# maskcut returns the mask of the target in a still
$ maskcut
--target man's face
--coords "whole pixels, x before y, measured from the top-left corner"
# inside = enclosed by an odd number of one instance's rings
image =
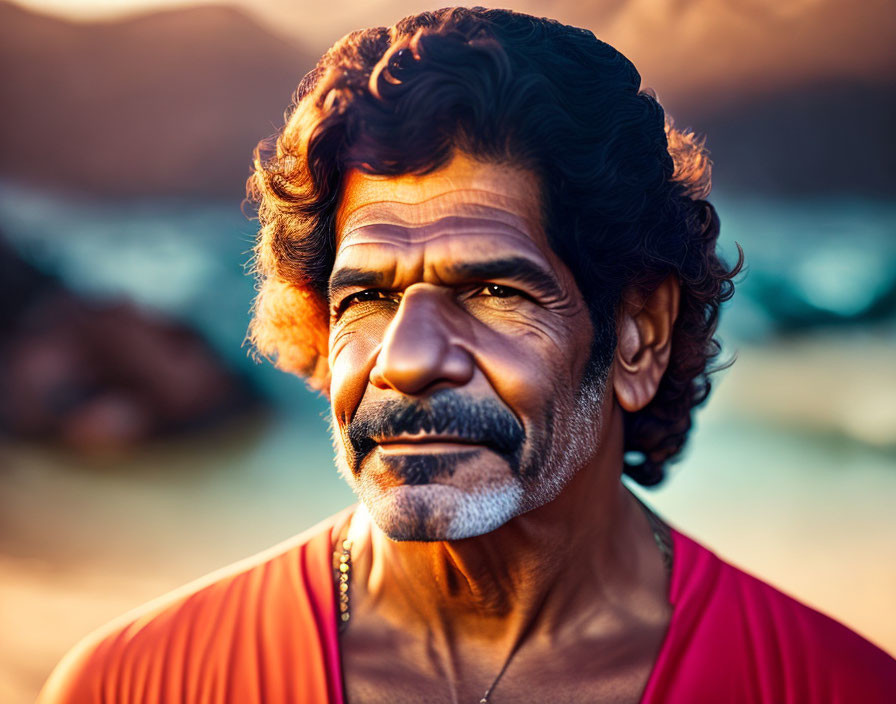
[[[487,533],[513,517],[551,501],[596,451],[606,369],[585,376],[594,331],[587,308],[570,272],[549,247],[542,225],[539,184],[532,172],[507,165],[480,163],[459,153],[445,168],[424,176],[381,177],[349,172],[337,212],[335,261],[330,280],[330,324],[329,353],[333,434],[338,466],[381,529],[395,540],[453,540]]]

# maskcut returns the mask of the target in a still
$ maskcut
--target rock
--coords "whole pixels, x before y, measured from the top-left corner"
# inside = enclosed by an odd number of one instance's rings
[[[101,453],[123,451],[150,440],[208,428],[254,408],[258,402],[257,394],[243,377],[230,370],[198,333],[182,324],[124,301],[91,301],[74,294],[54,278],[27,265],[7,245],[0,246],[0,273],[15,272],[0,282],[0,325],[4,334],[0,349],[0,428],[15,437],[57,443],[80,452]]]

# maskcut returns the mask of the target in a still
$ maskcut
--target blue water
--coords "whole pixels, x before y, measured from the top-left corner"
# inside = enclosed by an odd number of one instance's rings
[[[724,330],[744,340],[757,341],[779,334],[831,325],[856,326],[873,323],[892,323],[896,315],[896,201],[827,196],[780,199],[752,197],[734,197],[724,194],[714,199],[722,222],[721,248],[731,262],[736,256],[734,242],[740,243],[746,252],[747,269],[724,323]]]

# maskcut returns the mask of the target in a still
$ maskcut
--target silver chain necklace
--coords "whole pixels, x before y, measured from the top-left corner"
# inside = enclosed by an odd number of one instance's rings
[[[351,555],[352,542],[349,538],[341,542],[341,551],[336,553],[338,557],[337,568],[337,587],[339,610],[339,633],[345,631],[351,618],[350,603]],[[671,573],[672,563],[672,545],[667,526],[644,504],[638,500],[645,511],[653,533],[654,540],[662,555],[667,574]],[[512,649],[499,672],[480,700],[478,704],[489,704],[489,698],[492,692],[505,672],[522,641]]]

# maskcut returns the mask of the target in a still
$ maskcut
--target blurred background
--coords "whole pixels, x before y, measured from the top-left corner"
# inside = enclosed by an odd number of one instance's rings
[[[393,22],[428,5],[403,0],[321,3],[304,0],[239,0],[231,4],[146,0],[0,0],[0,572],[0,702],[30,702],[60,656],[92,628],[193,578],[288,538],[354,500],[335,472],[325,418],[327,407],[296,379],[251,360],[243,341],[254,287],[245,270],[256,226],[240,210],[253,144],[277,130],[299,79],[331,43],[351,29]],[[542,0],[502,4],[589,28],[630,57],[676,122],[706,135],[715,162],[713,198],[723,222],[721,245],[730,258],[740,242],[749,266],[721,322],[726,358],[738,357],[732,369],[718,375],[709,405],[700,411],[688,451],[662,488],[638,492],[671,522],[732,561],[854,628],[896,655],[896,50],[896,6],[885,0],[849,4],[832,0]]]

